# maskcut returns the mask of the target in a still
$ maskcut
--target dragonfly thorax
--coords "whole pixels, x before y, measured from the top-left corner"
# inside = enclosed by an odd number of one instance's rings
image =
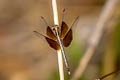
[[[60,34],[60,29],[58,25],[54,25],[52,28],[53,33],[57,36],[58,35]]]

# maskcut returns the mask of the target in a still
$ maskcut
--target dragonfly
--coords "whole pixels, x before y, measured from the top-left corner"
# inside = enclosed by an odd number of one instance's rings
[[[47,26],[46,32],[47,36],[46,36],[42,34],[37,31],[32,31],[38,36],[43,36],[46,40],[50,47],[54,49],[55,50],[61,50],[64,61],[64,62],[68,75],[70,75],[70,69],[66,55],[64,48],[64,47],[68,47],[71,43],[73,39],[73,33],[72,35],[73,31],[72,33],[72,27],[78,19],[80,17],[78,16],[76,17],[71,27],[69,28],[68,26],[63,19],[64,17],[65,8],[63,11],[62,20],[61,27],[58,26],[60,25],[55,25],[51,27],[48,25],[44,17],[41,16],[41,18],[45,23]]]

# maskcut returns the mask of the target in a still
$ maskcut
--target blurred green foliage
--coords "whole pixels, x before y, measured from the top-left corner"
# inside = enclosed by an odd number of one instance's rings
[[[117,66],[118,67],[120,67],[120,62],[119,64],[120,60],[120,21],[119,21],[116,26],[115,33],[115,45],[117,56],[117,63],[118,61]]]

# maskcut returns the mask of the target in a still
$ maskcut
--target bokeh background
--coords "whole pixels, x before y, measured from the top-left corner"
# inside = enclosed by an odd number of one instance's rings
[[[49,46],[43,37],[37,37],[32,31],[36,30],[45,35],[46,31],[46,26],[42,20],[41,21],[40,16],[44,16],[47,22],[50,26],[53,26],[53,20],[52,9],[51,0],[0,0],[0,80],[59,80],[59,74],[57,62],[57,56],[56,51],[49,47]],[[64,20],[70,27],[72,23],[76,16],[80,16],[80,18],[77,23],[73,26],[73,32],[74,38],[69,48],[66,48],[67,56],[71,69],[72,74],[73,74],[78,65],[79,61],[82,57],[87,47],[87,42],[91,36],[93,31],[94,31],[95,25],[101,12],[104,5],[107,0],[57,0],[59,16],[59,20],[61,23],[62,15],[62,11],[65,7],[67,9],[65,14],[65,18]],[[117,69],[120,69],[120,1],[119,1],[112,18],[109,23],[111,23],[108,25],[113,27],[110,31],[104,33],[101,40],[99,45],[96,50],[94,55],[90,61],[85,71],[82,76],[79,80],[95,80],[95,78],[99,77],[105,74],[113,71]],[[120,78],[120,73],[112,77],[110,77],[106,80],[119,80]],[[69,80],[71,78],[65,73],[65,80]]]

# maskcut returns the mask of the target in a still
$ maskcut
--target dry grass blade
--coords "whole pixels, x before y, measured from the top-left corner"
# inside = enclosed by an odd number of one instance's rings
[[[74,74],[73,75],[71,80],[77,80],[82,74],[87,66],[88,63],[93,55],[97,45],[98,45],[99,42],[103,33],[103,31],[106,26],[105,27],[106,24],[112,16],[114,11],[114,9],[116,6],[118,0],[107,0],[107,1],[104,7],[103,8],[103,9],[98,20],[96,24],[96,28],[88,43],[89,43],[88,49],[86,50],[85,54],[81,60]]]

